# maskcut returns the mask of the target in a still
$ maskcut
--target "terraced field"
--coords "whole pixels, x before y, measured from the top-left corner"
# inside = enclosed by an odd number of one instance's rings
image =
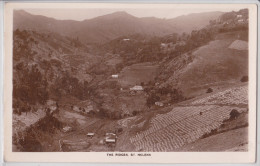
[[[206,134],[210,133],[214,130],[219,128],[223,123],[223,121],[230,118],[230,112],[234,109],[241,113],[243,112],[247,112],[247,85],[242,87],[237,87],[226,90],[216,93],[204,98],[195,100],[188,105],[174,107],[170,112],[162,114],[158,114],[151,119],[149,128],[145,130],[139,132],[135,135],[130,138],[131,143],[135,146],[135,151],[173,151],[178,149],[185,145],[193,142],[201,138]]]
[[[240,105],[240,104],[244,105],[248,104],[248,98],[247,91],[248,87],[246,86],[240,86],[242,87],[237,87],[228,89],[224,91],[219,92],[205,98],[200,99],[193,102],[191,103],[194,104],[216,104],[233,105]]]
[[[232,109],[236,109],[240,112],[246,111],[246,108],[232,107],[226,106],[208,105],[206,106],[200,106],[178,107],[174,108],[171,112],[164,114],[159,114],[152,119],[150,127],[146,130],[138,133],[134,136],[130,138],[131,143],[135,145],[137,151],[172,151],[179,148],[184,145],[192,142],[200,138],[205,134],[209,133],[213,130],[218,128],[222,124],[223,120],[229,119],[229,114]]]

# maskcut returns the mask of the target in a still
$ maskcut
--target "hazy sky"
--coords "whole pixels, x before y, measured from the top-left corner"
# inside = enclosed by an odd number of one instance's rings
[[[115,9],[111,8],[85,9],[28,9],[24,10],[32,14],[39,15],[43,15],[49,17],[50,17],[61,20],[76,20],[80,21],[86,19],[90,19],[95,17],[112,13],[119,11],[125,11],[130,14],[137,17],[148,17],[169,18],[173,18],[182,15],[186,15],[192,13],[197,13],[215,11],[221,11],[225,12],[232,11],[232,10],[237,11],[242,8],[216,8],[212,9],[206,8],[201,9],[196,8],[192,9],[188,8],[168,8],[164,9],[160,8],[152,8],[140,9],[142,8],[135,9],[131,8],[129,9],[119,8]]]

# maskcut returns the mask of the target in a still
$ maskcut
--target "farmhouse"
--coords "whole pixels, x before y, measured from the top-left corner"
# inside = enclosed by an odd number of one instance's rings
[[[132,90],[136,91],[140,91],[144,90],[142,86],[137,85],[129,89],[132,91]]]
[[[93,138],[95,134],[93,133],[88,133],[87,136],[88,137],[92,138],[92,136]]]
[[[162,43],[161,42],[161,47],[166,47],[167,45],[168,44]]]
[[[64,132],[68,132],[72,130],[72,127],[68,126],[64,127],[63,130]]]
[[[165,105],[161,102],[155,102],[155,106],[156,105],[161,107]]]
[[[239,19],[238,22],[241,23],[245,21],[243,19]]]
[[[111,133],[106,133],[105,142],[108,143],[116,143],[117,136],[115,135],[117,134]]]
[[[130,41],[130,39],[126,38],[124,39],[122,40],[124,41]]]
[[[114,74],[116,75],[112,75],[112,78],[118,78],[118,74]]]

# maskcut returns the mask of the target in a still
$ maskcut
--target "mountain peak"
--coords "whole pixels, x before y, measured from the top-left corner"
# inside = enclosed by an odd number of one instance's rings
[[[127,12],[123,11],[118,11],[110,14],[118,14],[125,15],[129,15]]]
[[[130,18],[128,17],[135,18],[137,17],[131,15],[128,13],[124,11],[118,11],[116,12],[105,15],[97,17],[96,18],[100,19],[101,18],[110,19],[119,18],[123,18],[127,17]]]

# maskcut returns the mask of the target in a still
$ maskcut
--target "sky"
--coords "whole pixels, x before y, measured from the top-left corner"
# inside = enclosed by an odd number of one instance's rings
[[[188,8],[167,8],[161,9],[163,8],[135,8],[137,9],[131,8],[115,8],[117,9],[109,8],[97,8],[81,9],[83,8],[77,9],[35,9],[37,8],[31,9],[26,9],[24,10],[28,12],[35,15],[41,15],[53,18],[60,20],[74,20],[81,21],[87,19],[95,18],[95,17],[104,15],[120,11],[124,11],[134,16],[139,17],[153,17],[169,19],[170,18],[174,18],[178,16],[185,15],[193,13],[200,13],[205,12],[220,11],[225,12],[234,11],[232,10],[237,11],[241,9],[242,8],[235,7],[237,8],[192,8],[194,9]]]

